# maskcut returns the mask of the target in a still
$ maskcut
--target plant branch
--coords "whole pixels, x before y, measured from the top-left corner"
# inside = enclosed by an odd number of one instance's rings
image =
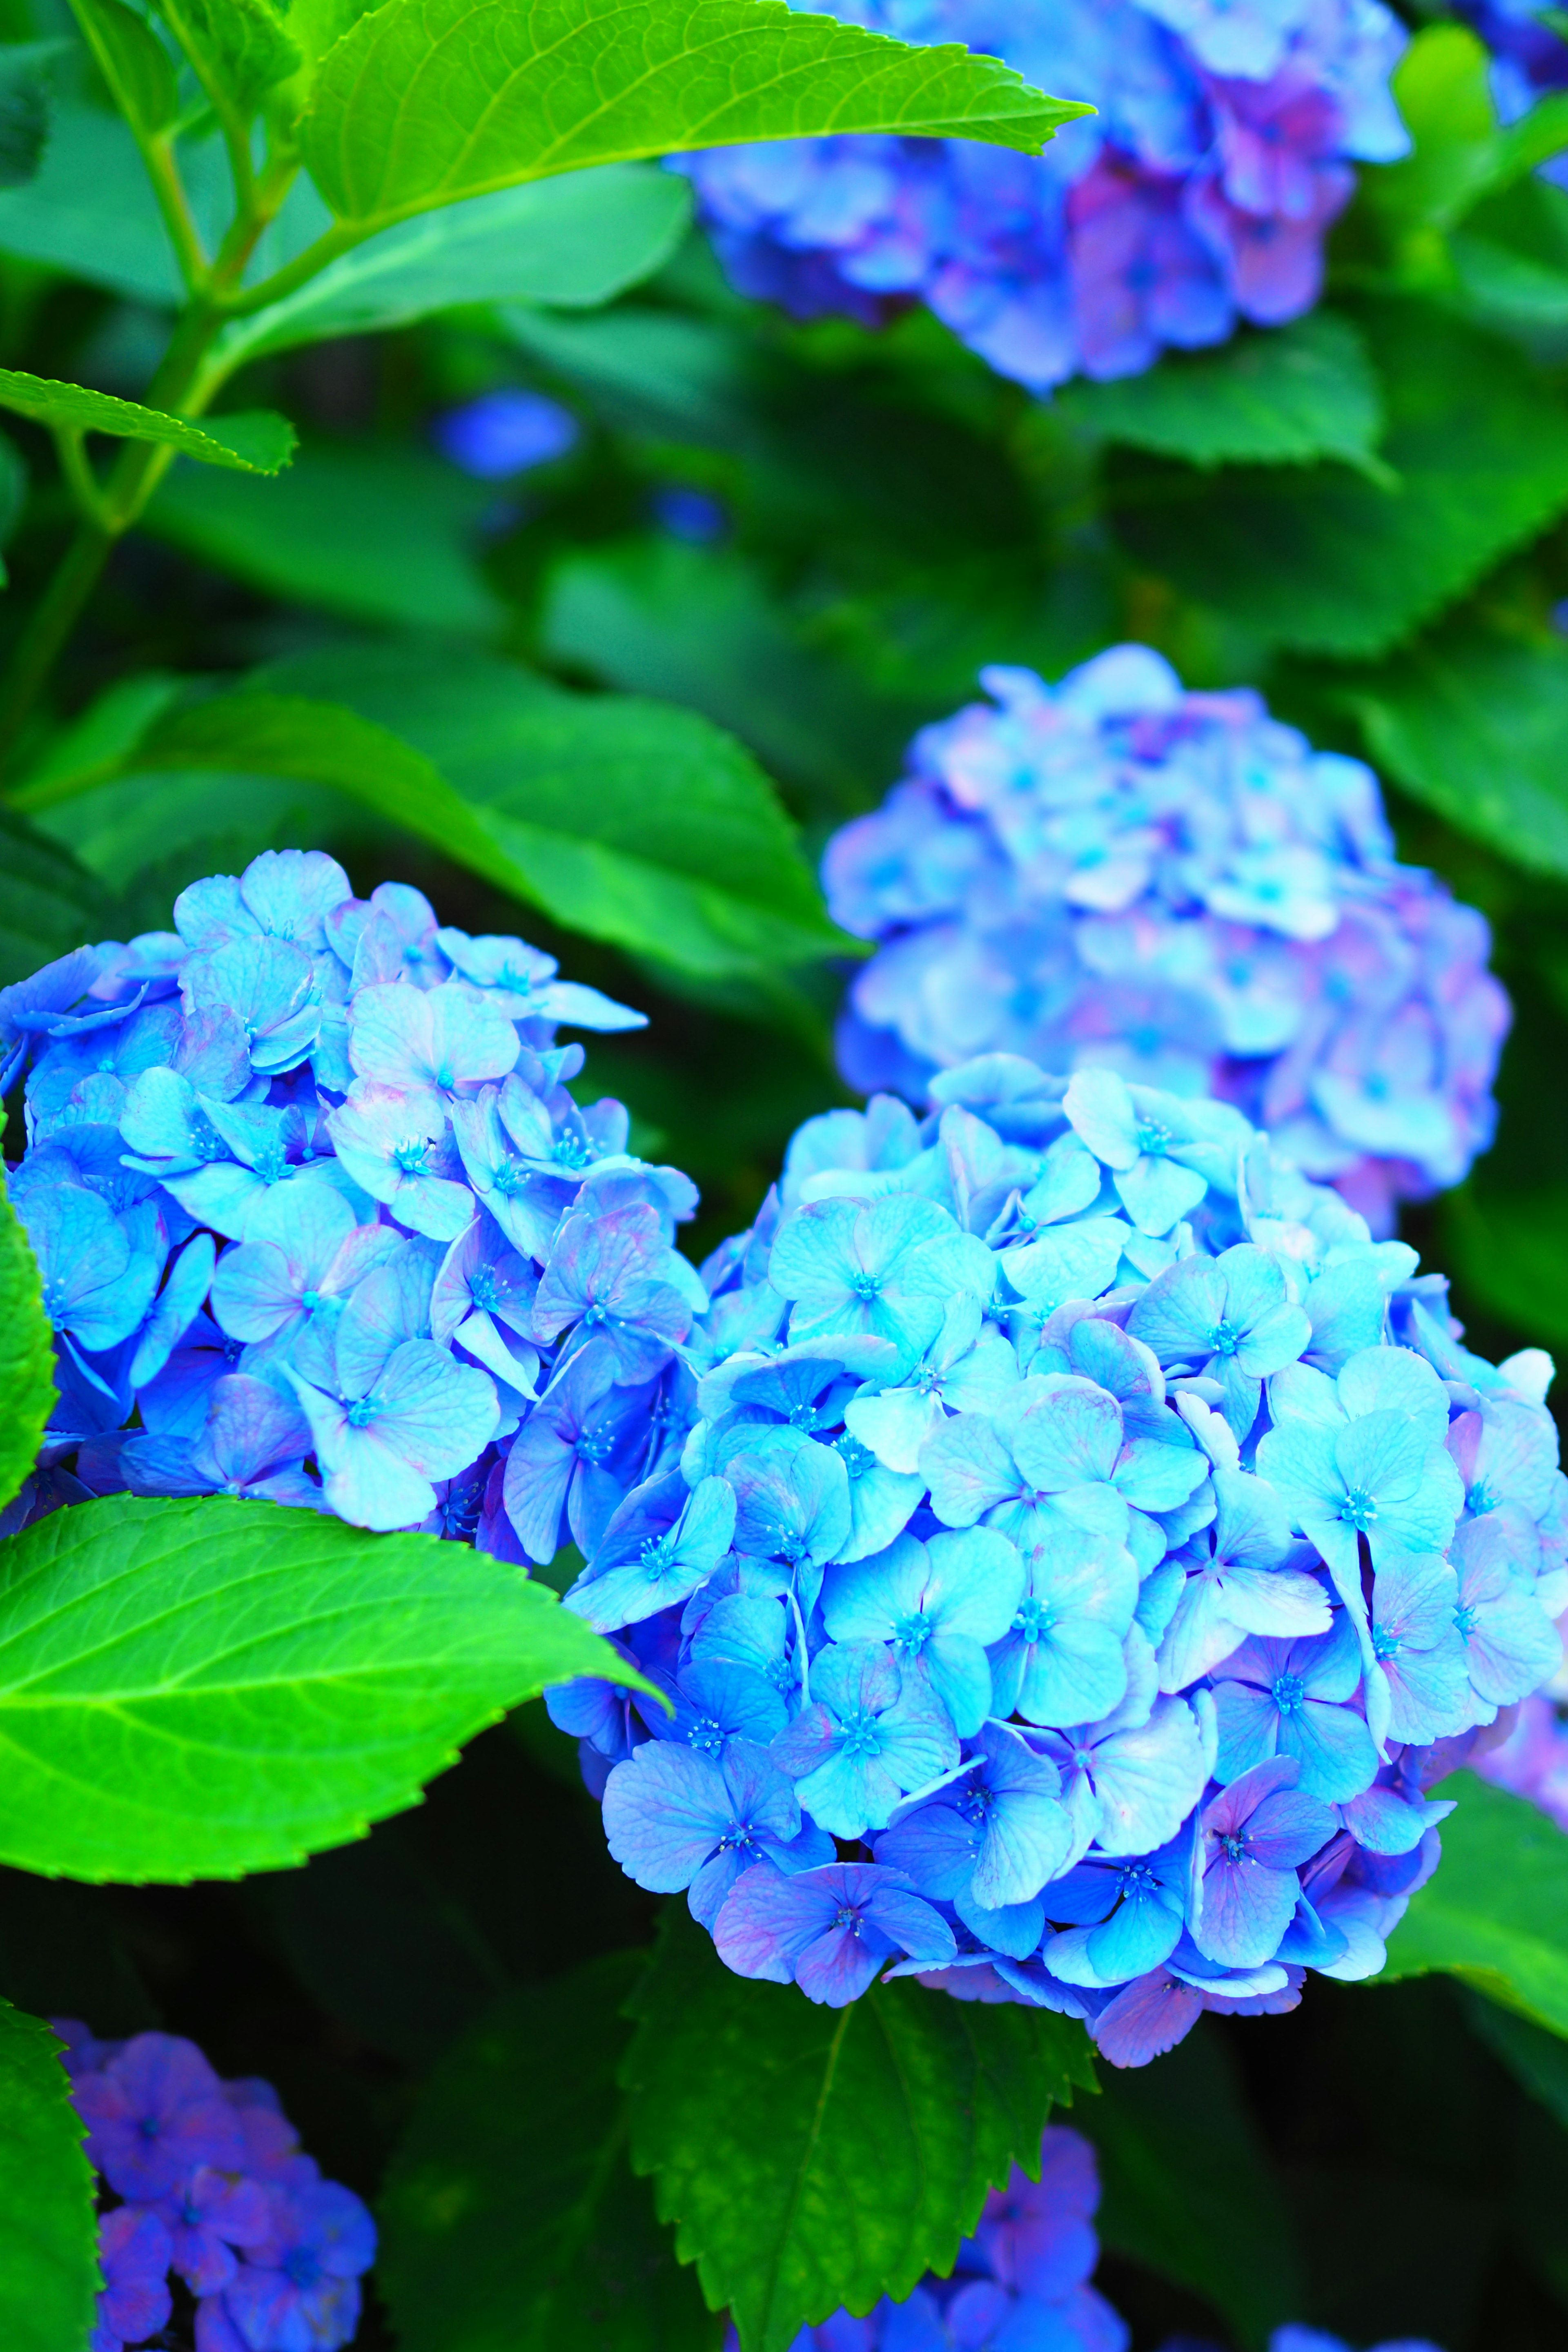
[[[103,528],[107,522],[101,489],[86,451],[84,432],[81,428],[64,426],[56,428],[53,436],[62,473],[84,520]]]

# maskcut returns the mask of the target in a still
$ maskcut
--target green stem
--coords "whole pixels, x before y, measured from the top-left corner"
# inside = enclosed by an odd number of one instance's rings
[[[85,446],[85,436],[82,429],[63,427],[56,429],[54,436],[60,468],[82,517],[101,527],[106,521],[101,491]]]

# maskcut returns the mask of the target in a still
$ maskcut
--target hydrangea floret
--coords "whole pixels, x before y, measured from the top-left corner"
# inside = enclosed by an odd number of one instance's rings
[[[442,928],[419,891],[385,883],[362,901],[330,856],[282,850],[181,894],[172,931],[80,950],[0,994],[0,1043],[8,1087],[25,1068],[27,1149],[9,1189],[39,1264],[56,1344],[58,1399],[37,1473],[1,1522],[7,1529],[84,1495],[223,1493],[326,1510],[372,1529],[422,1527],[516,1559],[548,1560],[566,1535],[596,1545],[619,1499],[660,1461],[659,1402],[705,1290],[672,1239],[698,1197],[687,1178],[633,1155],[623,1106],[573,1098],[583,1046],[555,1042],[560,1024],[608,1032],[641,1025],[642,1016],[557,973],[554,961],[519,940]]]
[[[806,1122],[753,1229],[721,1247],[703,1271],[712,1302],[682,1346],[694,1380],[678,1451],[609,1517],[566,1601],[666,1695],[670,1711],[603,1680],[567,1684],[548,1700],[602,1800],[610,1850],[639,1885],[687,1898],[731,1968],[843,2005],[889,1972],[973,2000],[1027,2002],[1080,2018],[1112,2063],[1140,2063],[1180,2040],[1205,2008],[1247,2014],[1293,2008],[1308,1970],[1358,1979],[1382,1968],[1386,1937],[1440,1857],[1431,1784],[1509,1727],[1510,1710],[1558,1671],[1568,1590],[1568,1494],[1544,1398],[1551,1360],[1529,1349],[1496,1368],[1466,1349],[1439,1277],[1279,1155],[1232,1104],[1168,1094],[1102,1067],[1054,1077],[1017,1055],[993,1054],[936,1076],[925,1119],[891,1096]]]
[[[921,301],[995,369],[1041,394],[1078,373],[1108,379],[1145,370],[1163,348],[1217,344],[1243,320],[1276,326],[1310,308],[1321,290],[1324,234],[1353,192],[1355,161],[1392,161],[1409,146],[1388,83],[1407,36],[1378,0],[831,0],[838,17],[914,43],[957,43],[999,56],[1042,89],[1094,104],[1096,115],[1069,124],[1037,160],[975,143],[858,135],[715,151],[683,159],[721,258],[739,289],[805,317],[838,310],[875,326],[911,301]]]
[[[152,2340],[161,2343],[178,2307],[194,2315],[195,2352],[332,2352],[350,2343],[359,2324],[362,2277],[375,2258],[376,2234],[371,2213],[353,2190],[321,2177],[318,2164],[303,2151],[271,2085],[258,2079],[221,2080],[195,2042],[163,2032],[143,2032],[127,2041],[100,2041],[78,2020],[57,2020],[75,2106],[88,2127],[86,2152],[95,2169],[99,2203],[99,2253],[104,2279],[89,2352],[123,2352]]]
[[[1005,2186],[991,2191],[973,2236],[963,2242],[951,2276],[928,2275],[902,2302],[885,2298],[863,2318],[841,2309],[819,2326],[801,2330],[789,2352],[1127,2352],[1131,2330],[1090,2282],[1100,2253],[1093,2220],[1100,2194],[1094,2149],[1078,2132],[1054,2125],[1044,2133],[1037,2180],[1015,2167]],[[739,2352],[739,2339],[731,2327],[725,2352]]]
[[[823,879],[836,920],[879,949],[855,978],[837,1038],[841,1067],[859,1088],[890,1087],[922,1104],[932,1074],[990,1050],[1019,1053],[1056,1069],[1106,1063],[1130,1079],[1184,1095],[1208,1090],[1234,1102],[1311,1177],[1334,1182],[1381,1234],[1391,1227],[1394,1202],[1456,1184],[1494,1132],[1492,1082],[1510,1009],[1488,965],[1489,927],[1430,874],[1398,863],[1373,773],[1355,759],[1315,750],[1248,689],[1191,693],[1151,648],[1128,644],[1101,653],[1051,687],[1024,669],[983,672],[990,698],[920,733],[906,774],[879,809],[844,826],[827,845]],[[1129,1172],[1139,1160],[1131,1131],[1108,1146]]]

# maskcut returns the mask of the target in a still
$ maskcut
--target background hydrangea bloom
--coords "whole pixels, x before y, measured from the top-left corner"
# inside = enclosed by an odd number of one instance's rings
[[[739,288],[805,316],[837,310],[875,325],[902,301],[920,299],[994,367],[1041,394],[1079,371],[1103,379],[1142,371],[1164,347],[1218,343],[1244,319],[1276,325],[1310,307],[1321,289],[1322,236],[1354,188],[1353,160],[1390,161],[1409,144],[1387,86],[1406,36],[1379,0],[834,0],[837,16],[914,42],[957,42],[1000,56],[1041,88],[1095,105],[1097,116],[1068,123],[1039,160],[975,144],[858,136],[718,151],[684,159],[720,256]]]
[[[1056,1078],[1019,1055],[997,1052],[937,1076],[924,1121],[890,1097],[806,1123],[752,1233],[719,1249],[704,1269],[710,1302],[681,1346],[689,1377],[664,1404],[658,1469],[618,1507],[566,1598],[676,1701],[674,1717],[610,1684],[574,1683],[548,1696],[604,1803],[613,1853],[640,1885],[688,1896],[730,1967],[842,2005],[889,1968],[963,1999],[1024,2001],[1081,2018],[1111,2063],[1141,2063],[1182,2038],[1205,2007],[1248,2014],[1294,2007],[1309,1969],[1352,1979],[1375,1973],[1408,1897],[1437,1864],[1441,1805],[1425,1792],[1559,1668],[1568,1567],[1546,1357],[1529,1350],[1496,1368],[1465,1349],[1441,1279],[1282,1158],[1230,1103],[1168,1095],[1104,1070]],[[846,1440],[890,1480],[874,1542],[863,1541],[846,1497]]]
[[[87,2151],[100,2181],[100,2254],[105,2279],[89,2352],[121,2352],[163,2336],[178,2297],[193,2318],[197,2352],[334,2352],[353,2338],[360,2315],[360,2280],[375,2257],[376,2227],[362,2200],[340,2183],[323,2180],[264,2081],[221,2081],[197,2045],[179,2036],[146,2032],[127,2042],[100,2042],[77,2020],[59,2020],[74,2103],[89,2127]]]
[[[1056,1069],[1099,1064],[1181,1095],[1209,1090],[1238,1104],[1312,1178],[1332,1181],[1381,1233],[1397,1201],[1456,1184],[1493,1135],[1492,1080],[1510,1015],[1504,992],[1487,970],[1488,926],[1431,875],[1396,863],[1374,776],[1357,761],[1313,750],[1248,690],[1190,694],[1151,649],[1125,645],[1096,656],[1052,688],[1021,669],[984,673],[992,698],[922,731],[911,747],[910,772],[879,810],[843,827],[827,845],[823,877],[835,919],[879,950],[856,975],[838,1035],[839,1062],[850,1082],[923,1099],[932,1073],[994,1049],[1025,1054]],[[1238,1397],[1268,1370],[1273,1294],[1214,1307],[1205,1276],[1204,1307],[1237,1336],[1211,1352]],[[1126,1205],[1131,1183],[1156,1186],[1155,1215],[1192,1173],[1173,1139],[1152,1164],[1129,1129],[1110,1159]],[[1058,1190],[1028,1213],[1053,1224],[1068,1201]],[[1058,1188],[1081,1162],[1057,1162]]]
[[[0,996],[0,1025],[12,1080],[26,1067],[26,1149],[11,1195],[39,1257],[58,1358],[58,1400],[37,1476],[5,1517],[8,1531],[69,1496],[219,1492],[328,1510],[366,1528],[426,1527],[517,1559],[550,1559],[565,1534],[596,1544],[626,1493],[654,1466],[653,1417],[705,1290],[671,1242],[697,1193],[679,1171],[651,1169],[626,1150],[627,1115],[616,1102],[578,1106],[568,1090],[584,1049],[556,1043],[557,1024],[617,1031],[642,1017],[555,973],[554,961],[521,941],[444,929],[416,890],[385,884],[362,902],[331,856],[287,850],[186,888],[174,907],[175,931],[81,950]]]

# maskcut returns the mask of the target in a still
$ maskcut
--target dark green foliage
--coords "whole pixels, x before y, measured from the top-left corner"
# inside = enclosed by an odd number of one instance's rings
[[[90,2169],[81,2147],[84,2128],[68,2102],[68,2083],[58,2058],[59,2043],[47,2024],[0,2000],[0,2336],[11,2352],[55,2352],[85,2341],[99,2284]]]

